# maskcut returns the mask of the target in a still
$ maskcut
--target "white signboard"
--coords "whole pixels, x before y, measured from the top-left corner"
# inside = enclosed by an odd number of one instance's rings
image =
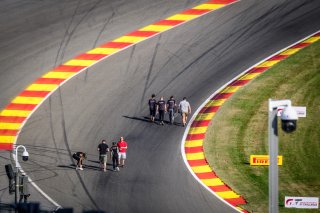
[[[302,106],[293,106],[292,108],[296,110],[298,117],[306,117],[306,107]],[[282,111],[284,108],[284,106],[280,106],[279,108],[278,106],[278,111],[277,116],[281,116]]]
[[[310,209],[318,209],[319,207],[319,198],[317,197],[291,197],[285,196],[285,207],[288,208],[293,208]]]

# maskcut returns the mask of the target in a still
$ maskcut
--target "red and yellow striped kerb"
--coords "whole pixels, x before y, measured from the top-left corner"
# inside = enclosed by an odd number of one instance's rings
[[[98,47],[78,56],[51,70],[31,84],[8,104],[0,113],[0,150],[12,150],[18,134],[26,120],[37,107],[53,92],[61,85],[82,71],[109,56],[160,33],[166,31],[186,22],[194,19],[200,16],[237,1],[235,0],[212,0],[195,7],[184,11],[178,14],[174,15],[133,32],[106,43]]]
[[[251,80],[282,60],[295,53],[301,49],[319,40],[320,38],[320,33],[318,32],[308,38],[297,44],[296,44],[250,69],[238,78],[229,84],[218,93],[211,98],[198,113],[191,125],[184,143],[185,157],[193,173],[198,177],[200,181],[210,189],[218,196],[235,207],[242,212],[248,212],[239,206],[240,205],[246,204],[245,198],[235,192],[222,181],[209,166],[206,160],[203,149],[203,141],[209,124],[217,111],[224,102],[234,93],[240,88],[246,84]]]

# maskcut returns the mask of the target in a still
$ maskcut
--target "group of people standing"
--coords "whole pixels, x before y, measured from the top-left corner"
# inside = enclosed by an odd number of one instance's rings
[[[165,101],[163,96],[162,95],[158,101],[157,102],[155,94],[152,94],[152,95],[148,102],[150,113],[150,121],[155,123],[155,119],[157,112],[159,116],[159,123],[160,125],[164,125],[164,121],[165,113],[168,112],[170,124],[174,124],[175,113],[180,113],[182,118],[182,125],[186,127],[188,116],[191,112],[191,108],[190,103],[186,100],[185,96],[178,106],[176,102],[176,101],[172,95],[167,101],[168,102]]]
[[[122,136],[120,139],[116,144],[116,142],[112,142],[112,144],[110,148],[109,147],[106,141],[107,140],[102,140],[102,142],[98,145],[97,150],[99,153],[99,155],[100,169],[105,172],[107,171],[107,167],[108,157],[109,156],[112,161],[113,169],[115,171],[120,171],[119,167],[124,167],[126,158],[126,154],[128,147],[127,143]],[[77,161],[76,165],[76,169],[79,170],[83,170],[83,162],[86,157],[86,153],[82,152],[77,152],[73,154],[73,158]]]

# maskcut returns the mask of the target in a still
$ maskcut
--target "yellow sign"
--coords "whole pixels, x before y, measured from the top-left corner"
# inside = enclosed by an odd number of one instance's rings
[[[270,164],[269,161],[269,155],[250,155],[250,165],[255,166],[268,166]],[[283,160],[282,156],[278,156],[278,165],[282,165]]]

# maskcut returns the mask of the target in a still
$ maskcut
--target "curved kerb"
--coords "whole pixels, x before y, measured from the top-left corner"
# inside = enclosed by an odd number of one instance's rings
[[[233,94],[239,89],[245,85],[251,80],[267,70],[274,65],[307,46],[319,40],[320,38],[320,32],[318,31],[301,40],[283,49],[261,61],[243,72],[235,78],[222,87],[208,98],[195,112],[188,125],[182,140],[181,149],[184,161],[190,171],[197,181],[213,194],[220,199],[229,205],[236,208],[240,212],[248,212],[239,205],[247,204],[246,203],[245,199],[234,191],[218,177],[209,165],[205,157],[203,147],[203,143],[207,129],[213,117],[223,103]]]

